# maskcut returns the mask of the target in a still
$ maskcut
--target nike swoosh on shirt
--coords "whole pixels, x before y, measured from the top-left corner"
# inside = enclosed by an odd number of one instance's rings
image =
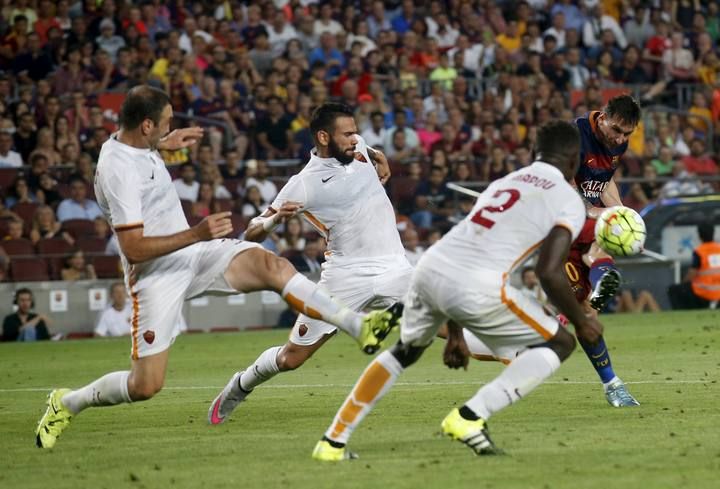
[[[334,175],[331,176],[325,179],[321,179],[323,184],[324,183],[325,183],[334,177]]]

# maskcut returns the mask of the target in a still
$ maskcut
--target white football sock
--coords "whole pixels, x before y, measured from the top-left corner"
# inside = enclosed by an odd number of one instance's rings
[[[240,387],[244,391],[249,392],[257,386],[275,376],[280,371],[277,362],[277,356],[282,348],[281,346],[276,346],[266,350],[256,359],[254,363],[247,368],[240,377],[239,381]]]
[[[554,373],[560,366],[560,359],[554,351],[546,347],[537,347],[526,350],[510,363],[501,374],[492,381],[481,388],[474,397],[464,404],[479,416],[487,420],[491,415],[526,396]]]
[[[390,351],[386,350],[377,356],[368,366],[361,376],[344,402],[325,434],[328,439],[340,443],[346,443],[355,429],[370,412],[374,406],[394,384],[404,369]]]
[[[79,389],[73,391],[65,395],[61,401],[74,415],[89,407],[93,407],[108,406],[132,402],[128,392],[128,379],[131,371],[118,371],[110,373]]]
[[[316,284],[300,273],[296,273],[286,284],[282,291],[282,296],[288,304],[298,311],[312,318],[322,320],[332,324],[344,331],[354,338],[359,337],[363,316],[344,307],[336,302]]]

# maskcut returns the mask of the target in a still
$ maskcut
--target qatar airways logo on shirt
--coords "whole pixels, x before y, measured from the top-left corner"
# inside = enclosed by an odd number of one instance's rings
[[[609,182],[605,181],[589,180],[581,183],[580,187],[582,191],[585,198],[591,199],[595,199],[600,198],[603,193],[607,187]]]

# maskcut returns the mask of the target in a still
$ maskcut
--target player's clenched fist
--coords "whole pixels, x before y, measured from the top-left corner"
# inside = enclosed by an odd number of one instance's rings
[[[230,218],[232,212],[222,212],[220,213],[212,214],[208,216],[195,226],[193,228],[199,240],[204,241],[223,237],[229,234],[233,231],[232,222]]]

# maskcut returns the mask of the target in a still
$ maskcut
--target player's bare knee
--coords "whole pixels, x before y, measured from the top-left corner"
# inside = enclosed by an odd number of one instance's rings
[[[267,252],[262,257],[262,261],[260,265],[261,270],[260,272],[266,284],[276,290],[282,290],[289,279],[297,272],[289,261],[283,257],[279,257],[271,253]]]
[[[147,379],[143,380],[128,383],[128,394],[133,401],[142,401],[150,399],[160,392],[163,386],[163,382],[160,380],[154,380]]]
[[[280,371],[284,371],[295,370],[304,364],[308,357],[304,350],[298,349],[292,349],[285,347],[279,352],[277,359],[277,364]]]

